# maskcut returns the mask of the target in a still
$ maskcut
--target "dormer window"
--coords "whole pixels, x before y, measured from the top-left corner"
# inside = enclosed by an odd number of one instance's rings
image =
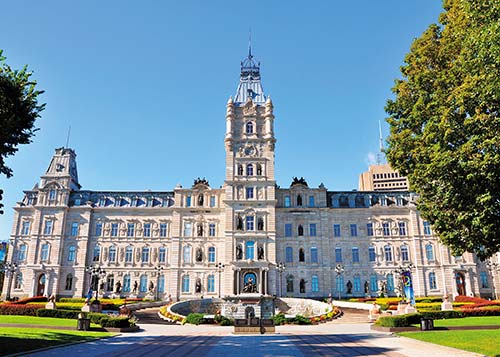
[[[253,122],[247,122],[246,124],[245,131],[246,129],[246,134],[253,134],[254,132],[254,126]]]
[[[49,197],[49,201],[55,201],[56,197],[56,191],[54,190],[50,190],[49,192],[48,199]]]
[[[246,169],[247,173],[247,176],[253,176],[253,166],[252,164],[248,164]]]

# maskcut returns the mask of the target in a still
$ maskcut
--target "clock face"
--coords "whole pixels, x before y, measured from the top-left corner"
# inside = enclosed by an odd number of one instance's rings
[[[252,146],[247,146],[244,151],[246,155],[251,155],[255,154],[255,148]]]

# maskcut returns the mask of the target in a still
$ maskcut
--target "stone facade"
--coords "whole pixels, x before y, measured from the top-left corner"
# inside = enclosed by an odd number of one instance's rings
[[[110,192],[82,190],[78,180],[75,151],[68,148],[57,148],[47,171],[36,186],[16,205],[8,259],[19,266],[18,271],[5,281],[3,291],[14,297],[54,294],[69,297],[84,297],[93,286],[103,295],[171,297],[175,299],[185,299],[256,293],[297,297],[376,296],[382,291],[390,296],[397,293],[399,279],[396,269],[412,263],[415,295],[492,295],[494,286],[500,286],[497,273],[475,259],[470,253],[456,258],[438,241],[415,207],[415,196],[409,191],[328,191],[323,185],[311,189],[303,178],[295,178],[289,188],[278,188],[274,175],[274,151],[275,147],[273,103],[262,91],[259,65],[250,55],[243,61],[237,95],[226,104],[226,177],[221,189],[213,189],[205,179],[197,179],[190,188],[176,187],[173,191],[151,192]],[[95,286],[85,268],[98,265],[104,270],[100,284]]]

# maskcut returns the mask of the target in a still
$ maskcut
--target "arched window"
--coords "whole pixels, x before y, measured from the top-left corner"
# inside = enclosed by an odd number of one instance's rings
[[[74,246],[70,246],[68,250],[68,259],[66,259],[70,262],[74,262],[75,261],[76,253],[76,247]],[[69,290],[71,289],[67,289],[65,290]]]
[[[252,134],[254,131],[254,126],[252,122],[250,121],[246,123],[246,134]]]
[[[312,292],[319,292],[319,280],[317,275],[313,275],[311,279],[311,288]]]
[[[287,293],[293,293],[294,289],[294,276],[292,275],[288,275],[286,278],[286,289]]]
[[[209,247],[208,250],[208,262],[210,263],[214,263],[216,259],[216,251],[215,247]]]
[[[262,176],[262,166],[261,164],[257,164],[256,167],[256,175],[260,176],[261,174]]]
[[[184,275],[182,278],[182,292],[185,292],[183,293],[189,292],[190,288],[190,279],[188,275]]]
[[[48,243],[46,243],[41,246],[41,253],[40,260],[43,261],[48,261],[49,258],[50,246]]]
[[[408,246],[406,245],[402,245],[400,249],[401,249],[401,260],[404,262],[409,261],[409,253]]]
[[[299,225],[298,228],[298,236],[303,236],[304,234],[304,229],[302,225]]]
[[[291,247],[286,247],[285,250],[285,262],[288,263],[292,263],[293,261],[293,248]]]
[[[253,176],[253,164],[248,164],[246,168],[246,175],[249,176]]]
[[[429,288],[432,289],[437,289],[436,277],[434,272],[430,272],[429,275]]]
[[[115,275],[111,274],[107,276],[106,283],[106,290],[109,291],[113,291],[114,281],[114,276]]]
[[[147,286],[148,280],[146,275],[141,275],[140,279],[140,283],[139,290],[142,294],[143,293],[147,292]]]
[[[122,291],[125,292],[130,292],[130,276],[129,274],[125,274],[123,278],[123,286]]]
[[[23,274],[20,272],[19,271],[16,275],[15,283],[14,285],[14,289],[22,289],[23,285]]]
[[[207,291],[210,293],[214,293],[215,291],[215,279],[214,275],[209,275],[207,279]]]
[[[111,262],[115,262],[116,260],[116,254],[117,250],[116,246],[111,246],[109,249],[109,257],[108,261]]]
[[[361,280],[359,275],[355,275],[354,278],[354,291],[357,292],[361,292]]]
[[[149,247],[143,247],[142,249],[142,253],[141,260],[144,264],[145,263],[149,262],[149,257],[150,251]]]
[[[241,176],[242,174],[243,176],[243,166],[240,164],[238,164],[237,167],[237,174]]]
[[[376,274],[372,274],[370,277],[370,291],[373,292],[377,292],[378,290],[378,281],[377,276]]]
[[[158,285],[157,289],[158,293],[164,293],[165,291],[165,277],[164,275],[160,275],[158,279]]]
[[[18,255],[18,261],[24,261],[26,258],[27,245],[26,244],[22,244],[19,246]]]
[[[94,247],[93,254],[93,261],[96,262],[100,261],[100,247],[101,246],[97,245]]]
[[[245,247],[245,259],[255,259],[254,248],[255,245],[253,241],[247,241]]]
[[[65,290],[72,290],[73,284],[73,276],[70,272],[68,275],[67,273],[65,284]]]
[[[305,281],[304,279],[300,279],[299,285],[300,293],[304,293],[306,292],[305,285]]]
[[[387,262],[391,262],[393,260],[392,255],[392,247],[389,245],[387,245],[384,247],[385,259]]]
[[[337,292],[343,292],[344,290],[344,280],[343,275],[340,275],[340,274],[336,276],[336,288]]]
[[[299,193],[297,196],[297,206],[300,206],[298,207],[302,206],[302,197]]]
[[[127,263],[131,263],[133,259],[133,247],[131,246],[127,246],[125,252],[125,262]]]
[[[301,248],[299,250],[299,262],[304,262],[305,260],[305,255],[304,250],[305,249]]]
[[[390,291],[394,291],[394,278],[393,274],[388,274],[386,278],[387,278],[387,290]]]
[[[165,263],[166,261],[166,253],[167,249],[164,247],[160,247],[158,251],[158,262],[161,263]]]
[[[431,245],[430,243],[425,246],[426,256],[427,260],[430,261],[434,261],[434,253],[432,243]]]
[[[183,259],[184,263],[188,263],[187,264],[191,263],[191,246],[187,245],[183,247]]]

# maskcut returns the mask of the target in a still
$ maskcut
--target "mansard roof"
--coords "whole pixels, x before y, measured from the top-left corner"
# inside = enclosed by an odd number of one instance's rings
[[[266,99],[261,83],[260,68],[260,62],[255,61],[250,48],[248,55],[241,63],[240,82],[238,86],[234,101],[236,105],[245,104],[250,98],[254,103],[261,104],[265,103]]]
[[[174,205],[174,192],[170,191],[77,191],[72,193],[71,192],[69,206],[91,205],[95,207],[169,207]]]

